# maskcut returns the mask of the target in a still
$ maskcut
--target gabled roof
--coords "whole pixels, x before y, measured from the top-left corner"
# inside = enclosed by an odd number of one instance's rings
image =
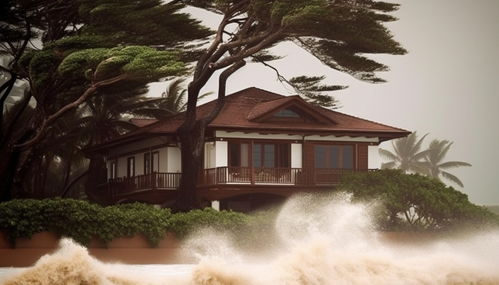
[[[224,107],[216,118],[208,125],[208,129],[217,130],[275,133],[332,135],[343,136],[356,136],[379,137],[380,141],[407,136],[410,132],[405,130],[363,119],[309,104],[298,96],[285,96],[257,88],[251,87],[226,96]],[[153,123],[144,126],[127,134],[118,137],[106,143],[92,148],[93,149],[119,144],[138,139],[143,136],[168,135],[174,135],[184,120],[184,112]],[[289,106],[294,106],[316,118],[318,122],[294,122],[290,123],[261,120],[257,120]],[[197,107],[197,117],[202,118],[208,115],[215,105],[215,100]]]
[[[316,120],[317,122],[330,123],[337,124],[331,117],[325,116],[321,113],[314,110],[313,106],[307,103],[298,95],[294,95],[256,104],[250,111],[248,114],[247,119],[251,121],[262,122],[266,118],[276,113],[281,110],[293,107],[300,110]]]

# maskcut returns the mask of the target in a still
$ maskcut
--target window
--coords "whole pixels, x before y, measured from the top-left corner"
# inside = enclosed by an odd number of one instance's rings
[[[110,166],[110,170],[109,177],[110,179],[114,179],[117,178],[117,162],[115,161],[111,161]]]
[[[229,166],[234,167],[249,167],[249,144],[247,143],[234,143],[230,142],[228,148],[229,146]]]
[[[300,115],[294,111],[290,109],[284,109],[279,111],[274,114],[274,117],[285,118],[300,118]]]
[[[153,170],[151,171],[155,173],[159,172],[159,153],[160,152],[156,151],[152,153],[151,168]]]
[[[127,159],[127,177],[131,177],[135,176],[135,159],[134,157],[130,157],[128,158]]]
[[[262,144],[258,143],[253,145],[253,166],[256,168],[260,168],[262,167],[267,168],[271,168],[275,167],[275,161],[276,153],[275,148],[276,148],[274,144]]]
[[[250,154],[250,142],[229,142],[228,149],[229,167],[249,167],[251,160],[253,168],[273,168],[277,167],[282,168],[290,168],[290,159],[291,145],[287,143],[254,143],[252,146],[252,150]]]
[[[354,169],[353,146],[351,145],[316,145],[314,151],[315,164],[315,168],[322,168],[345,169]]]
[[[151,153],[147,152],[148,153],[144,153],[144,174],[150,174],[151,172]]]
[[[253,146],[253,151],[252,155],[253,163],[253,167],[258,168],[272,168],[277,167],[282,168],[286,168],[290,167],[290,144],[276,143],[254,143]]]

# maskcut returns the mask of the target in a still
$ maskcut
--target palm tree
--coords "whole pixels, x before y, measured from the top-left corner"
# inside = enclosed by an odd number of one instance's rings
[[[463,182],[454,175],[444,170],[452,168],[467,166],[471,166],[471,164],[466,162],[458,161],[451,161],[443,162],[444,159],[453,143],[447,140],[433,140],[429,146],[429,150],[425,156],[426,161],[428,169],[428,176],[436,179],[441,181],[441,176],[453,182],[462,187],[463,187]]]
[[[421,146],[424,139],[428,134],[426,134],[418,140],[416,131],[407,137],[398,139],[392,142],[393,152],[383,149],[379,149],[379,153],[381,156],[391,160],[390,162],[382,163],[381,168],[384,169],[391,169],[396,168],[401,169],[404,173],[411,172],[419,173],[423,174],[427,173],[427,166],[425,161],[422,161],[430,150],[421,150]]]
[[[147,102],[150,104],[148,108],[143,108],[135,111],[134,114],[141,115],[154,118],[159,120],[182,112],[186,110],[186,101],[185,99],[187,91],[186,89],[183,89],[182,84],[186,79],[180,78],[171,82],[166,91],[161,94],[161,97],[157,98],[151,99]],[[212,94],[212,92],[208,92],[199,96],[199,99],[201,99]]]

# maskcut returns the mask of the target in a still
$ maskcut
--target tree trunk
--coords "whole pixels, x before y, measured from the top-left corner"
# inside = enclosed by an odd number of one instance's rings
[[[202,168],[204,149],[204,142],[206,125],[199,121],[198,120],[192,128],[186,128],[178,132],[178,136],[181,144],[181,163],[182,175],[175,203],[173,207],[175,211],[187,211],[201,207],[200,206],[200,201],[196,190]]]
[[[88,177],[91,179],[87,179],[85,186],[85,192],[91,202],[92,201],[103,204],[107,204],[108,193],[102,193],[98,192],[98,186],[106,182],[107,178],[107,170],[104,158],[102,155],[94,155],[90,158],[90,162],[88,168]]]
[[[226,69],[220,74],[218,95],[215,106],[205,118],[196,118],[196,104],[200,89],[206,81],[197,83],[191,82],[188,89],[188,99],[186,115],[184,122],[178,130],[178,138],[180,142],[181,152],[181,163],[182,175],[178,191],[177,198],[173,206],[174,211],[187,211],[193,209],[200,208],[201,204],[200,198],[196,190],[199,180],[199,176],[203,170],[203,163],[205,136],[206,128],[210,122],[214,120],[224,106],[226,91],[226,84],[228,77],[245,65],[245,61],[242,60],[235,63]],[[202,79],[207,80],[207,78]]]
[[[7,201],[16,198],[12,190],[13,182],[13,178],[16,173],[16,170],[19,159],[20,153],[17,151],[3,151],[0,154],[1,159],[0,160],[0,202]]]

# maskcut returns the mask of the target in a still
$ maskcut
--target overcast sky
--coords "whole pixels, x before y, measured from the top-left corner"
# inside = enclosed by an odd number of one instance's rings
[[[424,134],[429,133],[426,142],[436,139],[447,139],[454,142],[447,159],[470,162],[473,166],[448,171],[460,177],[465,186],[462,191],[469,195],[471,202],[485,205],[499,204],[499,126],[499,20],[499,0],[399,0],[400,10],[393,14],[400,19],[388,25],[395,37],[410,53],[403,56],[374,56],[392,69],[379,75],[389,82],[382,84],[363,83],[345,74],[333,71],[291,43],[283,43],[272,50],[276,53],[287,57],[274,64],[287,77],[305,74],[310,75],[326,75],[328,84],[350,85],[348,89],[333,93],[343,106],[339,111]],[[274,72],[258,64],[249,64],[228,80],[228,92],[233,92],[253,86],[284,94],[293,94],[292,90],[277,82]],[[196,16],[212,27],[217,23],[217,18],[204,12],[195,11]],[[202,91],[216,91],[216,80],[211,80]],[[383,143],[381,147],[390,149],[390,143]]]

